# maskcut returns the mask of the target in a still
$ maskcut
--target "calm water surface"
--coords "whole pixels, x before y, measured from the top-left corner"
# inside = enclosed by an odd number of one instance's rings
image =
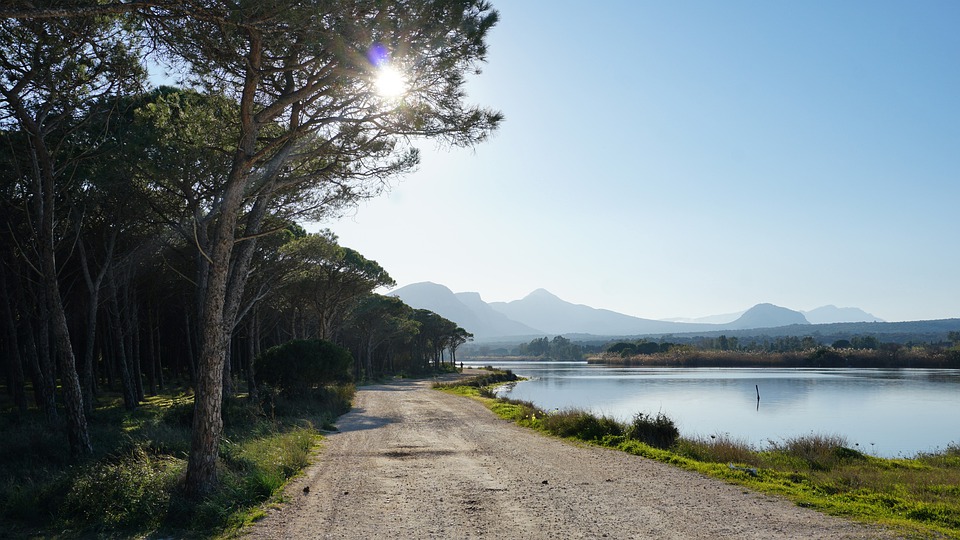
[[[908,456],[945,448],[948,444],[960,442],[960,372],[954,370],[904,369],[897,370],[879,369],[630,368],[589,365],[583,362],[514,362],[495,365],[531,379],[503,389],[500,395],[533,402],[543,409],[582,408],[628,421],[636,412],[663,413],[675,421],[684,436],[726,434],[762,447],[773,441],[810,433],[844,435],[849,446],[881,457]],[[761,399],[757,402],[757,386]]]

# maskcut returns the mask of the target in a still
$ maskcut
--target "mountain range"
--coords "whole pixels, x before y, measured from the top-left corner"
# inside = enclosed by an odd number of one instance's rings
[[[834,306],[825,306],[806,312],[797,311],[767,303],[759,304],[743,312],[698,319],[653,320],[636,317],[608,310],[567,302],[543,289],[538,289],[521,299],[508,302],[485,302],[477,292],[455,293],[445,286],[429,282],[421,282],[399,288],[388,294],[400,298],[411,307],[431,310],[455,322],[473,334],[478,341],[491,341],[496,339],[534,337],[547,335],[586,334],[598,336],[628,336],[768,328],[799,325],[859,322],[881,322],[878,318],[857,308],[838,308]]]

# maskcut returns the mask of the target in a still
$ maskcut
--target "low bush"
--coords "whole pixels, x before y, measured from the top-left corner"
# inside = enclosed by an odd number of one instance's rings
[[[528,401],[508,399],[497,399],[492,401],[490,405],[494,412],[503,418],[516,422],[521,425],[532,427],[539,426],[539,423],[547,414]]]
[[[720,434],[707,437],[697,437],[690,439],[683,438],[678,440],[674,449],[677,454],[699,461],[709,463],[719,463],[724,464],[731,463],[746,464],[754,466],[758,466],[761,462],[754,447],[747,440],[733,438],[726,434]]]
[[[574,409],[550,413],[542,418],[542,427],[550,433],[562,437],[571,437],[587,441],[600,441],[606,436],[622,436],[624,432],[624,426],[613,418],[602,416],[598,416],[583,410]]]
[[[314,388],[337,383],[345,383],[352,380],[351,369],[353,365],[353,358],[349,351],[331,342],[313,339],[315,340],[294,340],[269,349],[255,360],[256,373],[259,381],[279,389],[283,393],[294,395],[302,395]]]
[[[810,434],[810,435],[787,438],[780,442],[776,441],[769,441],[771,452],[791,457],[803,461],[812,471],[830,471],[845,460],[863,458],[863,454],[847,448],[847,439],[841,435],[818,434]]]
[[[71,461],[64,441],[37,418],[22,422],[18,430],[8,431],[0,445],[0,537],[128,538],[133,537],[215,537],[235,530],[258,513],[257,507],[274,496],[287,480],[306,465],[315,442],[320,436],[314,426],[330,427],[337,416],[349,410],[354,390],[353,385],[315,387],[303,396],[277,396],[278,407],[268,411],[240,396],[230,396],[224,407],[225,424],[218,466],[219,486],[201,500],[188,499],[181,488],[189,450],[192,397],[189,392],[150,397],[135,411],[124,411],[121,399],[101,398],[110,405],[99,408],[89,421],[96,454],[79,463]],[[9,419],[0,413],[0,426]]]
[[[672,447],[677,441],[679,437],[679,431],[674,422],[663,413],[659,413],[655,416],[642,413],[636,413],[624,433],[628,439],[639,441],[654,447],[664,449]]]
[[[436,388],[451,388],[464,386],[489,390],[490,386],[507,382],[513,382],[521,379],[509,370],[493,370],[486,374],[478,375],[461,380],[448,383],[438,383],[433,386]]]
[[[136,526],[151,529],[161,525],[179,476],[186,467],[185,460],[167,456],[150,455],[141,448],[136,448],[133,452],[116,460],[89,464],[78,472],[64,500],[61,511],[70,517],[71,524],[82,529],[95,529],[108,531],[123,530]]]

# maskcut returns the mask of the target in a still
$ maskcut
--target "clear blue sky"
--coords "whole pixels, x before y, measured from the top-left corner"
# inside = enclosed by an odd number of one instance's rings
[[[957,244],[960,182],[960,1],[606,1],[602,2],[494,0],[502,20],[491,34],[489,62],[468,88],[471,101],[502,110],[507,119],[493,139],[470,150],[445,150],[426,142],[420,169],[343,219],[328,224],[346,245],[381,263],[401,285],[422,281],[442,283],[457,292],[476,291],[487,301],[514,300],[542,287],[567,300],[647,318],[696,317],[742,310],[762,301],[804,311],[824,305],[856,306],[888,321],[960,317],[960,248]]]

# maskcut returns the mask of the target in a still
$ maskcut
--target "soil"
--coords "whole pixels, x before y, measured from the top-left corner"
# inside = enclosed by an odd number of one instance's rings
[[[896,538],[890,531],[824,515],[781,500],[660,463],[604,448],[577,444],[545,436],[500,419],[475,400],[432,390],[432,381],[404,381],[359,389],[353,410],[338,421],[339,432],[326,436],[316,462],[286,488],[289,502],[275,507],[248,531],[248,539],[491,538],[546,539],[584,538],[741,539],[855,539]]]

